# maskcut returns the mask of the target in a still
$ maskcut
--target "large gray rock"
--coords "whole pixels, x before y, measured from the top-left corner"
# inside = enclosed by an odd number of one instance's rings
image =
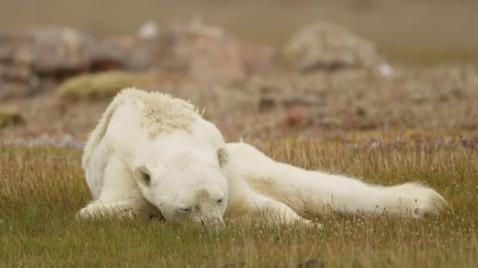
[[[375,67],[383,61],[377,51],[375,45],[371,42],[355,34],[343,27],[325,22],[321,22],[305,26],[293,35],[287,43],[283,51],[283,55],[288,62],[301,72],[307,72],[319,69],[326,70],[334,70],[344,68],[369,67]]]
[[[101,41],[80,31],[71,28],[51,26],[49,27],[37,28],[23,31],[4,33],[0,33],[0,61],[1,65],[6,65],[12,68],[16,68],[23,73],[22,68],[28,68],[31,74],[42,75],[46,76],[51,75],[57,75],[63,72],[68,73],[74,73],[91,70],[97,68],[101,69],[103,64],[108,65],[114,62],[119,65],[123,65],[122,58],[123,54],[121,50],[106,42]]]
[[[142,27],[134,44],[134,48],[130,49],[130,53],[128,63],[131,68],[157,69],[182,73],[187,75],[196,81],[208,83],[220,83],[243,80],[247,75],[271,69],[276,55],[275,50],[271,48],[241,41],[236,36],[220,27],[204,23],[200,18],[194,18],[188,23],[183,23],[160,29],[149,23]]]
[[[46,81],[58,81],[70,76],[85,72],[113,69],[121,69],[126,65],[124,61],[125,52],[114,44],[95,38],[72,28],[52,26],[0,33],[0,99],[4,98],[30,95],[38,92]]]

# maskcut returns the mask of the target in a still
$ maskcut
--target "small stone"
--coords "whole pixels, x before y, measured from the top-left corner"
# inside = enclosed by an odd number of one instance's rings
[[[151,21],[147,21],[141,26],[137,33],[138,37],[145,40],[149,40],[153,39],[157,37],[159,33],[158,26],[155,22]]]

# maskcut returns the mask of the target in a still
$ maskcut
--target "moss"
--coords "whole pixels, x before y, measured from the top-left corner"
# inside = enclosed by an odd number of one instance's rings
[[[1,106],[0,104],[0,128],[3,128],[9,126],[13,126],[25,123],[25,119],[24,118],[17,107],[13,106]]]
[[[117,94],[122,89],[128,87],[137,87],[142,88],[147,87],[152,84],[153,78],[150,74],[119,71],[110,71],[96,74],[85,74],[74,77],[67,80],[60,85],[57,90],[57,95],[64,99],[81,100],[93,100],[109,98]]]

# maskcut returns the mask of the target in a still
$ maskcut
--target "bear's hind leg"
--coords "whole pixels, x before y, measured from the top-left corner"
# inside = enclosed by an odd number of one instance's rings
[[[320,228],[323,226],[319,223],[313,222],[300,216],[288,206],[285,204],[274,200],[267,197],[256,194],[252,201],[254,210],[253,211],[254,214],[261,214],[266,217],[266,220],[271,223],[282,223],[289,224],[300,223],[318,227]]]

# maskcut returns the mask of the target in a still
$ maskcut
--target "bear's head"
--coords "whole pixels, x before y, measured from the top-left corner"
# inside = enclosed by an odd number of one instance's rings
[[[168,151],[159,157],[150,158],[137,166],[135,173],[136,180],[144,196],[149,202],[158,207],[166,221],[177,223],[185,221],[192,221],[208,227],[215,227],[224,225],[223,219],[228,199],[228,183],[226,173],[226,167],[228,163],[228,155],[224,149],[220,148],[215,153],[205,152],[195,149],[181,149]]]

